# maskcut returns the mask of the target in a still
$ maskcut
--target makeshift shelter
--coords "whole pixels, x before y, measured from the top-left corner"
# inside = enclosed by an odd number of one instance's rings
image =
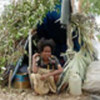
[[[62,28],[60,22],[61,21],[57,21],[60,17],[60,13],[56,12],[58,11],[54,11],[52,12],[48,12],[46,16],[43,21],[43,24],[42,25],[38,25],[37,27],[36,34],[32,36],[32,56],[37,50],[37,46],[36,48],[35,42],[39,42],[37,41],[43,37],[47,39],[53,39],[55,41],[56,45],[54,53],[55,56],[57,56],[62,66],[64,65],[65,60],[64,58],[60,56],[60,54],[65,52],[67,49],[66,40],[67,42],[66,37],[67,37],[66,35],[66,31],[67,33],[66,29]],[[17,63],[13,73],[12,78],[11,80],[13,81],[15,74],[19,72],[27,72],[28,62],[28,55],[24,54],[26,55],[24,55],[21,57],[19,59]],[[77,51],[79,51],[80,47],[78,43],[78,37],[77,37],[73,39],[74,45],[74,49]],[[25,44],[25,48],[24,46],[25,50],[29,51],[28,50],[28,44],[29,42],[28,37]],[[58,7],[60,11],[61,9],[61,5],[57,5],[56,8],[57,9]],[[74,36],[75,32],[74,30],[73,34]]]
[[[55,41],[56,45],[54,55],[57,56],[63,67],[64,64],[64,70],[61,75],[59,81],[57,85],[57,92],[60,92],[61,88],[64,85],[62,84],[68,83],[69,85],[69,89],[71,94],[75,95],[79,95],[83,92],[81,92],[82,88],[82,84],[84,83],[86,72],[88,66],[92,61],[96,59],[96,56],[94,50],[93,45],[91,41],[92,38],[90,37],[93,37],[93,29],[92,31],[93,26],[92,26],[93,24],[91,20],[88,16],[75,12],[74,12],[71,17],[71,7],[70,0],[63,0],[62,5],[63,3],[62,12],[57,13],[57,11],[56,10],[52,12],[48,12],[46,16],[43,20],[43,22],[40,26],[38,22],[37,28],[35,31],[33,28],[32,34],[33,32],[32,39],[29,38],[31,38],[31,34],[29,31],[29,36],[25,42],[24,43],[24,48],[27,52],[27,55],[25,52],[19,59],[16,65],[12,76],[10,81],[13,82],[14,79],[16,74],[20,72],[21,73],[27,72],[27,68],[28,66],[30,67],[31,62],[29,62],[33,59],[30,59],[32,55],[36,52],[37,52],[37,43],[41,38],[52,39]],[[65,53],[66,51],[66,57],[69,58],[65,60],[64,57],[62,57],[60,56],[62,52]],[[60,12],[61,5],[60,5],[55,8],[59,7]],[[77,87],[74,85],[76,84],[79,89],[73,87]],[[60,15],[62,15],[60,20],[59,22]],[[32,48],[30,48],[31,46],[32,43]],[[31,50],[32,52],[31,54],[30,52]],[[67,15],[66,13],[67,11]],[[61,25],[60,23],[61,21]],[[78,93],[77,91],[78,89]],[[29,52],[29,55],[28,53]],[[77,84],[78,83],[80,84]]]
[[[67,42],[66,38],[67,39],[66,33],[67,35],[67,30],[61,27],[63,26],[61,25],[59,20],[61,13],[61,5],[57,5],[55,8],[55,11],[51,12],[48,12],[46,16],[43,20],[43,23],[41,25],[37,25],[36,34],[32,36],[32,56],[37,50],[36,43],[37,43],[39,39],[43,37],[47,39],[51,39],[50,38],[54,40],[56,44],[56,46],[54,54],[55,55],[57,56],[59,60],[63,67],[64,62],[65,62],[64,58],[59,55],[63,52],[64,53],[67,49],[67,45],[66,40]],[[14,70],[11,80],[12,82],[14,78],[16,73],[21,72],[27,72],[27,68],[29,64],[28,62],[29,60],[28,54],[25,54],[22,56],[21,56],[17,62],[16,66],[12,68]],[[75,51],[79,51],[80,47],[79,43],[78,42],[78,36],[74,38],[73,37],[74,49]],[[29,49],[28,51],[28,45],[29,43],[28,36],[26,41],[24,41],[23,46],[24,44],[24,48],[27,52],[28,53]],[[9,68],[6,73],[6,75],[7,77],[10,70],[10,68]],[[77,29],[76,28],[73,32],[73,36],[74,36]],[[59,8],[59,12],[57,12],[58,9],[56,8]],[[69,8],[69,12],[71,13],[71,11]],[[67,5],[70,6],[72,5]],[[4,79],[5,81],[5,78]]]

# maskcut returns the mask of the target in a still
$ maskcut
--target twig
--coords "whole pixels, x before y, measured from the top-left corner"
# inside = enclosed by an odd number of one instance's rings
[[[11,80],[12,74],[12,70],[10,70],[9,78],[8,87],[10,90],[11,88]]]

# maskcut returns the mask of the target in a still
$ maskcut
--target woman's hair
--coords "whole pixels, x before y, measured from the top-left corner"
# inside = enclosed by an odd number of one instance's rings
[[[46,40],[48,39],[42,38],[41,38],[38,43],[37,45],[38,49],[38,52],[41,53],[43,51],[44,47],[49,46],[51,48],[52,52],[54,51],[55,43],[52,39]]]

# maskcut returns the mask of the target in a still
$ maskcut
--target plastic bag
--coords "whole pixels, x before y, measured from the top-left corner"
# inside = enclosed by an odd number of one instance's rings
[[[100,61],[95,61],[91,63],[87,70],[86,79],[84,82],[83,87],[84,90],[91,92],[100,92]]]
[[[94,39],[92,39],[92,43],[95,50],[95,54],[96,54],[98,60],[100,60],[100,43],[97,37],[94,35]]]

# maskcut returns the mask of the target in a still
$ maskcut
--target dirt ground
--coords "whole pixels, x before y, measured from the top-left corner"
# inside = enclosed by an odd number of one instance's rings
[[[0,89],[0,100],[94,100],[96,99],[92,99],[90,95],[91,94],[85,93],[84,93],[80,96],[73,96],[69,94],[66,92],[65,92],[58,94],[51,94],[40,96],[35,94],[32,89],[23,90],[15,89],[10,89],[6,88],[8,89]]]

